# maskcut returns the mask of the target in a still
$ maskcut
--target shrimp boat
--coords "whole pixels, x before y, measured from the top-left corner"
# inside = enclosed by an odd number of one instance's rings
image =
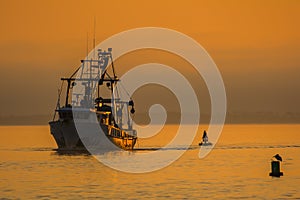
[[[136,144],[137,138],[137,132],[133,129],[131,116],[135,113],[133,100],[130,97],[125,101],[118,97],[117,86],[120,81],[116,75],[112,55],[112,48],[108,48],[108,51],[97,50],[97,56],[87,56],[81,63],[80,67],[68,78],[61,78],[62,84],[58,96],[57,104],[52,121],[49,122],[50,127],[50,131],[55,140],[59,150],[64,150],[71,151],[75,150],[84,151],[88,150],[85,145],[76,125],[76,120],[80,119],[86,122],[86,124],[96,125],[103,130],[96,133],[104,135],[106,140],[106,138],[116,146],[125,150],[132,150]],[[60,103],[63,93],[65,101],[62,107]]]

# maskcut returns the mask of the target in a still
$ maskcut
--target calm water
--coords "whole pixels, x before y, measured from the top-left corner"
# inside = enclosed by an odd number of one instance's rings
[[[80,199],[84,198],[117,199],[197,199],[201,198],[212,199],[238,199],[242,198],[257,199],[300,199],[300,125],[226,125],[215,149],[205,158],[200,160],[198,156],[199,150],[197,144],[201,137],[200,131],[192,146],[181,158],[169,166],[158,171],[144,174],[130,174],[113,170],[100,163],[91,156],[83,155],[59,155],[53,150],[56,146],[49,133],[49,128],[45,126],[0,127],[0,198],[15,199]],[[278,152],[283,158],[282,169],[284,176],[280,178],[273,178],[268,176],[270,169],[270,158]],[[161,140],[149,141],[139,141],[139,148],[148,147],[152,145],[159,145]],[[169,126],[168,132],[175,130],[174,126]],[[206,127],[200,126],[201,131]]]

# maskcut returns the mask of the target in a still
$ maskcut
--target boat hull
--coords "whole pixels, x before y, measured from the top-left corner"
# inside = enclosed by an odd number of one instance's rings
[[[212,143],[210,142],[205,142],[207,143],[201,142],[200,141],[199,146],[212,146]]]
[[[75,125],[73,120],[64,121],[56,120],[58,121],[53,121],[49,122],[50,127],[50,131],[55,140],[58,147],[58,150],[63,151],[87,151],[86,147],[82,144],[84,144],[81,140],[80,136],[79,136]],[[109,131],[107,126],[105,125],[101,125],[102,129],[109,140],[118,147],[127,150],[132,150],[134,147],[136,143],[137,138],[135,137],[123,137],[122,135],[118,136],[113,135],[109,134]]]

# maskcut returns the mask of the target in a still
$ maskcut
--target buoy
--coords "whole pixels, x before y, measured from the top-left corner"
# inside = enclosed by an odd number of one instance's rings
[[[270,171],[269,176],[278,177],[283,176],[283,172],[280,172],[280,163],[282,160],[282,159],[277,153],[277,155],[274,156],[273,159],[274,157],[278,160],[272,160],[271,163],[271,173]],[[279,157],[281,158],[279,159],[278,159]]]

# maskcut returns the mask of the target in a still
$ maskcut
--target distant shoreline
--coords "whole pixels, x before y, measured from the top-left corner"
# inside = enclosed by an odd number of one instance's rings
[[[300,125],[300,121],[299,123],[225,123],[224,126],[229,125]],[[37,126],[35,127],[42,126],[48,126],[48,124],[0,124],[0,127],[24,127]],[[198,125],[209,125],[206,123],[201,123]],[[175,124],[165,124],[168,125],[177,125]],[[190,124],[184,124],[187,125],[192,125]]]
[[[260,113],[227,113],[225,124],[300,124],[300,113],[279,113],[264,112]],[[25,126],[48,125],[48,122],[52,120],[53,115],[34,115],[30,116],[0,116],[0,126]],[[147,114],[135,114],[136,123],[143,125],[144,123],[145,125],[149,123],[150,119]],[[167,119],[166,124],[180,124],[180,113],[170,113],[170,117]],[[200,124],[208,124],[210,120],[210,115],[206,114],[201,114],[200,120]],[[193,118],[193,114],[187,117]]]

